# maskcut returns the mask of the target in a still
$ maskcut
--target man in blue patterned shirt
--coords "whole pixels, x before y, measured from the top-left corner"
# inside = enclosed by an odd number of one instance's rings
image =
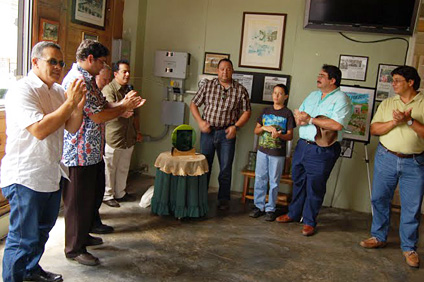
[[[108,103],[97,86],[95,77],[103,68],[110,51],[99,42],[91,40],[84,40],[78,48],[76,55],[77,63],[73,64],[72,68],[64,79],[62,84],[66,89],[74,79],[79,78],[84,80],[87,88],[87,97],[83,112],[83,119],[81,127],[75,134],[65,131],[64,145],[62,162],[69,168],[71,182],[65,180],[63,195],[65,219],[65,254],[67,258],[74,260],[81,264],[94,266],[99,264],[99,259],[87,252],[86,246],[101,244],[103,240],[88,235],[93,225],[95,214],[98,213],[105,187],[105,170],[103,158],[105,139],[105,122],[115,118],[143,105],[145,101],[134,91],[129,92],[123,100],[118,103]]]

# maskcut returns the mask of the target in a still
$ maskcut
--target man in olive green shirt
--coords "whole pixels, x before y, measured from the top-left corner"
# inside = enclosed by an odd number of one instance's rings
[[[384,100],[379,106],[372,122],[370,131],[372,135],[380,136],[380,140],[375,157],[372,197],[371,198],[373,213],[371,232],[372,237],[362,241],[360,245],[365,248],[378,248],[386,246],[388,233],[390,225],[390,212],[393,195],[398,183],[401,202],[401,216],[399,228],[401,247],[407,264],[412,267],[419,267],[419,257],[417,251],[421,206],[424,190],[424,98],[422,93],[417,92],[421,80],[417,72],[413,67],[401,66],[392,71],[392,85],[396,96]]]
[[[125,191],[127,179],[131,158],[135,143],[142,140],[142,136],[139,130],[139,121],[137,111],[126,113],[117,118],[110,121],[106,124],[106,139],[105,154],[104,158],[106,166],[106,184],[103,202],[112,207],[120,207],[119,201],[130,201],[134,199]],[[108,102],[120,102],[132,88],[129,86],[130,72],[129,62],[126,60],[120,60],[114,64],[112,69],[114,74],[114,79],[107,85],[103,88],[102,92]]]

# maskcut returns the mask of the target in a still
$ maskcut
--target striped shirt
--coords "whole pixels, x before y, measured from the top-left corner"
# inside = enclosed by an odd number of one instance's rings
[[[219,82],[217,78],[214,79],[207,81],[198,91],[192,100],[193,103],[198,107],[204,104],[205,105],[202,118],[208,122],[213,127],[227,127],[235,124],[243,112],[252,110],[251,109],[248,92],[245,87],[239,83],[233,80],[231,86],[226,90]]]

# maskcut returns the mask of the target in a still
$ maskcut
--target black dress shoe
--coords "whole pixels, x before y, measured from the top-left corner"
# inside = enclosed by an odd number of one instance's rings
[[[63,281],[62,275],[60,274],[56,274],[51,272],[45,271],[41,269],[41,271],[32,274],[25,277],[24,280],[25,281],[39,281],[58,282]]]
[[[103,242],[102,238],[98,237],[93,237],[95,236],[88,235],[88,240],[87,238],[86,246],[92,246],[99,245],[103,244]]]
[[[102,225],[97,225],[91,228],[90,233],[101,234],[107,234],[112,233],[114,232],[114,228],[111,226],[109,226],[104,224],[100,224]]]
[[[115,198],[116,201],[121,202],[131,202],[136,200],[136,197],[127,193],[121,198]]]
[[[120,206],[120,205],[115,199],[112,199],[108,200],[102,202],[110,207],[119,208]]]
[[[226,211],[229,210],[230,207],[229,200],[220,200],[219,202],[218,209],[222,211]]]

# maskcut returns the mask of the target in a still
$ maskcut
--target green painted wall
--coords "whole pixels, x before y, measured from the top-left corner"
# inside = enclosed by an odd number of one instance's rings
[[[142,133],[154,136],[160,135],[165,128],[160,121],[160,105],[163,95],[163,88],[167,85],[168,80],[153,76],[154,55],[156,50],[170,50],[191,53],[191,63],[189,67],[189,77],[186,81],[186,90],[197,90],[197,78],[202,72],[204,51],[213,52],[230,53],[236,70],[245,71],[287,74],[292,76],[291,92],[288,106],[292,110],[296,109],[310,92],[316,89],[316,77],[323,63],[338,65],[340,54],[369,56],[367,77],[365,82],[342,81],[343,84],[358,84],[362,86],[375,87],[378,63],[403,64],[406,47],[405,42],[397,40],[373,44],[362,44],[348,41],[336,32],[303,30],[304,1],[298,0],[162,0],[140,1],[138,9],[125,9],[124,18],[141,16],[137,23],[136,40],[136,47],[132,49],[135,84],[141,92],[147,102],[141,111],[141,121]],[[283,54],[283,65],[281,71],[263,71],[258,69],[238,68],[238,62],[243,11],[255,12],[284,13],[288,15]],[[324,204],[329,206],[334,193],[332,205],[336,207],[370,212],[370,208],[366,165],[364,161],[364,145],[356,142],[353,159],[340,159],[334,169],[327,186],[327,193]],[[247,156],[253,145],[255,120],[264,106],[253,103],[252,117],[248,124],[238,133],[235,162],[233,168],[233,190],[241,191],[243,179],[239,173],[247,162]],[[158,142],[137,144],[134,165],[149,164],[149,174],[154,175],[154,161],[159,153],[171,149],[170,132],[165,139]],[[376,40],[390,37],[382,35],[347,33],[351,37],[361,40]],[[370,166],[371,177],[374,152],[378,141],[374,136],[368,150],[371,161]],[[215,161],[210,186],[218,187],[217,176],[218,166]],[[186,122],[198,129],[187,108]],[[193,95],[187,93],[183,99],[188,106]]]

